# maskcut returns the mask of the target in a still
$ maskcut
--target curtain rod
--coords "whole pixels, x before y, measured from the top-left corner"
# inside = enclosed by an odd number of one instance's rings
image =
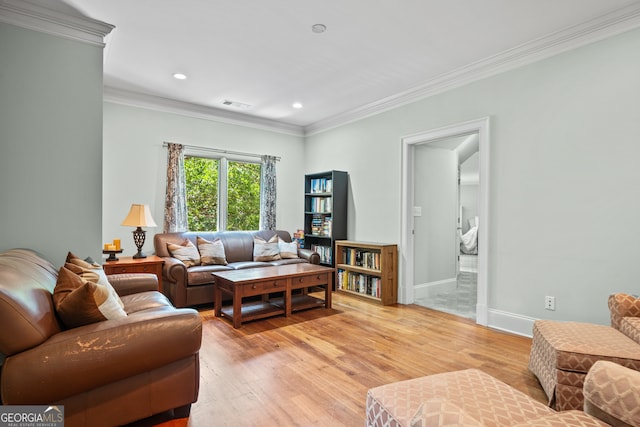
[[[264,155],[249,153],[241,152],[225,150],[207,147],[197,146],[185,144],[181,144],[184,148],[188,148],[198,150],[208,151],[223,154],[237,155],[241,156],[252,157],[261,159]],[[167,147],[170,142],[164,142],[162,147]],[[275,157],[276,161],[280,161],[282,159],[279,157]]]

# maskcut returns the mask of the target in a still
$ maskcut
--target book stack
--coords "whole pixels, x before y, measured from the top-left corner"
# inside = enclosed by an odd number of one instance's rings
[[[343,260],[345,264],[378,270],[380,269],[380,253],[378,252],[365,251],[363,250],[352,248],[343,248]]]
[[[310,193],[332,193],[332,180],[329,178],[315,178],[310,180]]]
[[[297,230],[297,231],[293,233],[293,241],[297,242],[296,243],[299,248],[304,248],[304,230],[300,229]]]
[[[337,276],[337,288],[371,296],[374,297],[379,298],[381,294],[381,279],[378,277],[338,269]]]
[[[331,202],[331,198],[325,197],[312,197],[310,200],[310,206],[311,212],[326,213],[330,213],[332,210]]]

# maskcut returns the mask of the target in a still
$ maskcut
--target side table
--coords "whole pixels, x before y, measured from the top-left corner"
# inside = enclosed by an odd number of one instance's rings
[[[161,293],[163,292],[162,275],[162,271],[164,260],[156,255],[150,255],[145,258],[121,257],[115,261],[105,261],[103,268],[106,275],[130,273],[148,273],[155,274],[158,279],[158,286]]]

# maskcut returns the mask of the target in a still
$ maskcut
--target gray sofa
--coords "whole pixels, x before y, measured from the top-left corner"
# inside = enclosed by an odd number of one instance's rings
[[[320,259],[318,254],[308,249],[297,249],[298,258],[281,259],[267,262],[254,261],[254,238],[259,237],[267,241],[277,234],[285,242],[292,242],[290,233],[282,230],[266,230],[264,231],[189,232],[161,233],[154,235],[154,246],[156,255],[164,259],[163,272],[163,286],[164,292],[176,307],[181,307],[212,303],[214,299],[214,280],[212,272],[219,271],[263,267],[306,262],[319,265]],[[197,247],[197,236],[212,242],[218,237],[222,242],[228,265],[199,265],[188,267],[181,261],[173,256],[168,248],[168,244],[180,245],[187,239]]]

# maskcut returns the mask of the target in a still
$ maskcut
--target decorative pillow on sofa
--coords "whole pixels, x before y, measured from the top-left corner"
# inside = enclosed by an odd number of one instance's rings
[[[124,308],[124,304],[115,290],[108,280],[106,274],[100,265],[96,263],[90,263],[77,257],[77,256],[70,252],[69,251],[66,260],[65,267],[82,278],[95,283],[105,286],[117,301],[121,308]]]
[[[72,328],[111,319],[123,318],[127,315],[107,287],[82,278],[65,267],[60,267],[57,282],[54,290],[53,299],[56,311],[58,315],[66,327]]]
[[[267,241],[259,237],[254,237],[254,248],[253,255],[254,261],[262,261],[264,262],[277,260],[281,259],[278,243],[278,237],[279,236],[275,235]]]
[[[286,259],[299,258],[297,252],[298,250],[296,242],[287,242],[282,239],[278,237],[278,244],[280,256],[281,258]]]
[[[172,256],[180,260],[184,263],[186,267],[190,267],[200,265],[201,261],[199,252],[195,245],[189,240],[185,239],[182,245],[167,243],[167,247]]]
[[[224,247],[220,238],[217,238],[213,241],[209,241],[199,236],[198,235],[197,242],[198,250],[200,254],[200,260],[202,265],[227,265]]]

